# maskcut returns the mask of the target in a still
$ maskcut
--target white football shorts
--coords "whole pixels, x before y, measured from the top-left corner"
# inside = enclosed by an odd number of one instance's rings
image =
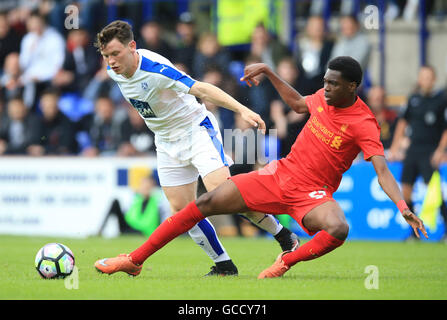
[[[222,138],[216,118],[208,111],[205,117],[192,131],[176,141],[167,141],[156,138],[157,154],[157,167],[160,184],[162,187],[177,186],[188,184],[198,180],[199,175],[203,178],[208,174],[224,166],[229,166],[233,164],[232,159],[224,153]]]

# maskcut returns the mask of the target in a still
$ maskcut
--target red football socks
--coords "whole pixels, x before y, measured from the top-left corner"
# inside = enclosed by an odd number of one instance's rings
[[[304,244],[294,251],[290,253],[285,254],[282,258],[285,264],[291,267],[292,266],[301,261],[305,261],[314,259],[328,253],[341,245],[345,242],[336,238],[332,236],[328,233],[326,231],[322,230],[315,235],[312,239]]]
[[[186,207],[164,221],[160,225],[150,236],[144,244],[130,254],[133,263],[140,265],[150,256],[176,237],[186,232],[199,222],[205,218],[200,211],[194,202],[190,202]]]

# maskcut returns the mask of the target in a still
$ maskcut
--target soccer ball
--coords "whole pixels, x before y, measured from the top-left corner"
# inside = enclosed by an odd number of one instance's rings
[[[74,255],[70,249],[66,246],[62,244],[58,243],[49,243],[42,247],[38,252],[35,258],[35,265],[36,269],[42,278],[48,279],[59,278],[63,278],[71,274],[73,270],[75,263]]]

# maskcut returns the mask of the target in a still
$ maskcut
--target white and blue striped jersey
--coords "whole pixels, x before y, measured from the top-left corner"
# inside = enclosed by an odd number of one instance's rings
[[[139,113],[145,121],[149,129],[153,131],[157,138],[164,140],[177,140],[182,136],[190,132],[193,126],[201,122],[206,115],[206,110],[205,106],[199,103],[193,95],[188,94],[191,87],[195,82],[192,78],[175,68],[169,60],[154,52],[144,49],[138,49],[139,59],[139,64],[137,70],[131,78],[127,78],[122,75],[116,74],[110,67],[106,68],[109,75],[118,85],[124,97]]]

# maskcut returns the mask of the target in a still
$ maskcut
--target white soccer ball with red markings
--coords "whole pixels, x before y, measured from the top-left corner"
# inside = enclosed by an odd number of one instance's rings
[[[41,277],[46,279],[63,278],[71,274],[74,268],[75,262],[74,256],[71,250],[66,246],[62,244],[58,243],[49,243],[40,249],[37,254],[35,260],[35,266],[37,270]]]

